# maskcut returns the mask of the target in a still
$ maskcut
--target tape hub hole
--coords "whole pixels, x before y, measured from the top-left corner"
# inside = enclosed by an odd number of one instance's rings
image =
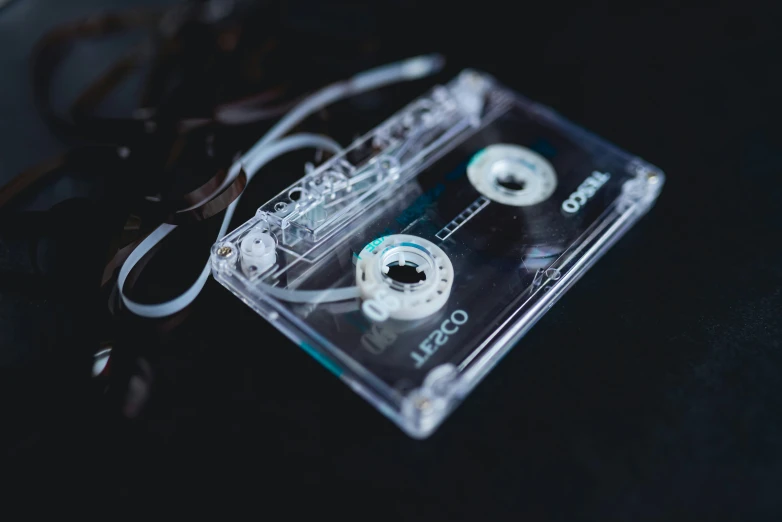
[[[414,284],[422,282],[426,280],[426,275],[423,271],[419,272],[417,270],[417,265],[410,263],[401,266],[396,262],[387,265],[388,269],[387,276],[397,282],[404,284]]]
[[[527,184],[524,180],[520,179],[512,174],[507,174],[499,177],[497,180],[498,185],[506,190],[515,192],[522,191],[526,188],[526,184]]]
[[[407,242],[390,247],[383,251],[378,265],[381,271],[381,277],[391,289],[403,292],[419,291],[422,287],[427,286],[427,273],[433,273],[434,261],[428,251],[423,247],[417,244]]]

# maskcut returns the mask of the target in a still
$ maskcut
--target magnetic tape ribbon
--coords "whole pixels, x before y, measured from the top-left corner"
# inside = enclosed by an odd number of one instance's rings
[[[55,130],[67,137],[81,136],[100,141],[126,142],[131,138],[147,135],[156,128],[167,125],[182,132],[214,122],[223,125],[239,125],[268,120],[280,116],[289,109],[296,100],[270,105],[284,95],[284,89],[278,85],[249,97],[230,102],[222,102],[213,108],[208,116],[174,117],[166,112],[166,104],[161,100],[154,104],[151,98],[160,97],[161,85],[170,73],[176,52],[183,53],[180,45],[172,41],[180,28],[190,19],[197,18],[199,11],[190,4],[161,10],[139,9],[98,15],[63,25],[47,33],[38,44],[33,54],[33,95],[40,112]],[[50,91],[55,71],[69,51],[72,43],[78,40],[100,38],[136,29],[146,29],[150,38],[137,45],[100,75],[79,94],[68,111],[70,118],[57,113],[51,103]],[[147,78],[143,106],[132,118],[99,117],[91,115],[102,100],[144,63],[151,61],[153,66]]]
[[[336,154],[342,151],[341,147],[334,141],[325,137],[307,134],[296,134],[283,138],[282,136],[304,119],[329,104],[346,97],[393,83],[421,78],[436,72],[442,67],[443,59],[438,55],[429,55],[410,59],[380,67],[361,73],[348,80],[328,86],[308,97],[270,129],[230,170],[239,172],[243,168],[247,173],[248,181],[268,162],[280,155],[299,148],[314,147],[328,150]],[[196,298],[207,281],[210,270],[208,262],[195,283],[178,297],[166,302],[152,305],[135,302],[126,296],[124,286],[133,267],[154,247],[175,229],[175,225],[163,224],[145,238],[129,256],[121,268],[117,282],[119,293],[124,304],[131,312],[146,317],[159,318],[174,314],[186,307]],[[309,291],[278,289],[270,291],[285,300],[299,302],[320,302],[344,300],[358,296],[358,290],[354,287],[321,291]],[[227,208],[218,237],[225,235],[238,202],[238,197]]]
[[[150,55],[150,45],[144,44],[135,48],[107,70],[78,96],[69,111],[71,121],[55,112],[50,103],[49,82],[67,47],[69,41],[82,36],[99,36],[133,27],[153,28],[163,14],[160,10],[99,17],[65,27],[48,36],[39,47],[41,62],[34,65],[35,93],[39,108],[56,130],[112,145],[97,148],[90,146],[73,150],[28,169],[0,190],[0,210],[22,193],[71,164],[75,158],[83,158],[98,150],[112,152],[96,171],[100,174],[114,173],[114,166],[128,167],[127,156],[134,157],[149,140],[150,129],[166,126],[175,135],[186,136],[193,130],[214,124],[221,126],[243,125],[277,118],[294,109],[231,169],[218,169],[215,175],[199,187],[181,196],[161,198],[150,214],[138,218],[130,198],[120,197],[121,207],[129,209],[120,233],[113,236],[100,282],[104,292],[111,291],[116,299],[110,302],[110,307],[121,300],[130,311],[145,317],[158,318],[153,327],[164,333],[182,321],[208,276],[208,268],[204,269],[195,284],[183,295],[166,303],[136,306],[125,294],[133,285],[146,262],[174,227],[206,220],[226,210],[220,235],[224,235],[241,193],[256,171],[277,155],[301,147],[314,147],[336,153],[341,150],[335,142],[321,136],[303,135],[280,138],[300,121],[333,101],[390,83],[423,77],[437,71],[443,62],[439,56],[422,57],[372,70],[318,92],[311,97],[270,105],[284,94],[280,88],[269,89],[255,95],[219,104],[205,117],[175,117],[150,108],[139,110],[133,118],[98,118],[90,115],[113,90]],[[317,291],[291,290],[269,287],[269,292],[282,300],[312,303],[350,299],[359,295],[355,287]],[[24,233],[47,227],[52,216],[42,219],[30,219],[31,213],[13,215],[7,223],[26,221],[30,226],[16,232]],[[28,258],[33,267],[28,279],[37,281],[39,289],[46,290],[46,282],[35,266],[35,254],[31,246]],[[19,266],[0,267],[0,283],[4,279],[19,281]],[[118,268],[120,272],[117,286],[108,286]],[[149,225],[156,221],[164,223],[149,232]],[[107,322],[101,329],[115,329]],[[165,74],[164,67],[158,67],[158,74]]]
[[[151,116],[158,116],[155,111],[147,110],[140,111],[141,117],[128,119],[108,118],[90,118],[86,115],[92,110],[149,54],[147,45],[136,48],[112,66],[79,95],[71,108],[72,121],[56,113],[50,103],[49,91],[54,71],[68,51],[70,43],[81,38],[95,38],[137,28],[153,29],[161,24],[168,10],[137,10],[98,15],[79,21],[63,25],[49,32],[38,44],[33,61],[33,87],[38,107],[48,122],[61,131],[84,135],[117,143],[132,142],[140,147],[150,130]],[[197,189],[183,196],[160,200],[151,213],[155,219],[181,224],[203,221],[225,209],[242,191],[246,182],[245,175],[237,176],[230,184],[220,190],[228,173],[222,168],[217,174]],[[89,146],[75,149],[40,163],[24,171],[0,189],[0,208],[37,183],[74,163],[74,158],[82,158],[102,149]],[[196,127],[208,125],[213,119],[179,120],[176,125],[184,134]],[[241,100],[241,107],[251,107],[254,103],[265,103],[279,94],[262,93],[249,100]],[[273,107],[242,121],[256,121],[276,114]],[[117,147],[121,160],[137,148]],[[230,117],[222,119],[221,124],[230,124],[231,102],[217,107],[228,111]],[[104,164],[105,172],[116,170],[110,165]]]
[[[137,247],[131,252],[123,264],[118,276],[117,285],[123,303],[126,308],[137,315],[153,318],[160,318],[175,314],[190,304],[198,295],[208,279],[210,268],[208,262],[194,284],[178,297],[169,301],[158,304],[145,304],[134,301],[127,296],[124,287],[134,267],[141,261],[176,228],[175,224],[164,223],[160,225],[151,233],[139,243]],[[334,141],[324,137],[307,134],[298,134],[279,140],[254,155],[252,165],[252,169],[248,169],[250,177],[256,173],[262,166],[280,155],[297,149],[314,147],[328,150],[337,153],[342,148]],[[225,235],[239,200],[237,197],[226,210],[218,237]]]
[[[37,244],[57,220],[57,213],[51,215],[43,211],[6,211],[2,208],[43,178],[53,175],[66,165],[82,164],[89,160],[94,170],[101,172],[112,172],[115,176],[123,161],[114,147],[90,147],[73,150],[25,171],[0,190],[0,250],[14,250],[1,256],[14,262],[0,263],[0,281],[4,281],[3,287],[26,285],[31,289],[44,287],[47,279],[38,265]],[[115,234],[111,239],[107,254],[108,260],[103,270],[101,285],[108,283],[116,270],[149,232],[141,228],[148,220],[176,224],[192,224],[206,220],[222,212],[240,195],[247,183],[247,176],[242,170],[226,183],[227,171],[222,170],[200,187],[184,195],[177,201],[170,200],[160,205],[140,221],[130,208],[121,233]]]
[[[168,317],[186,308],[200,292],[209,275],[209,265],[205,266],[196,282],[180,296],[168,302],[153,305],[134,302],[125,295],[126,285],[133,280],[131,273],[165,237],[180,223],[202,221],[226,209],[219,236],[224,236],[244,186],[262,166],[281,154],[299,148],[314,147],[338,153],[342,150],[336,142],[325,137],[303,134],[280,138],[305,118],[337,100],[396,82],[417,79],[436,72],[442,65],[442,58],[436,55],[415,58],[384,66],[361,73],[346,81],[331,85],[306,98],[279,122],[227,172],[220,172],[200,188],[182,198],[189,203],[202,198],[193,205],[175,211],[148,235],[118,249],[104,271],[102,281],[106,282],[113,268],[121,264],[117,285],[119,294],[126,308],[137,315],[154,318]],[[346,299],[358,295],[355,287],[313,293],[279,289],[272,291],[287,300],[306,302]],[[0,190],[0,197],[7,201],[13,195],[24,189],[62,164],[57,160],[49,167],[30,170],[11,186]],[[218,187],[210,198],[204,197]]]
[[[217,105],[210,116],[175,117],[150,108],[138,110],[133,118],[100,118],[89,115],[111,91],[117,87],[143,60],[151,56],[151,42],[138,46],[103,73],[77,97],[70,110],[71,119],[58,114],[52,107],[49,92],[54,72],[69,49],[69,45],[78,39],[103,37],[123,31],[144,28],[153,34],[161,51],[155,59],[158,63],[149,76],[158,78],[168,72],[167,61],[159,55],[167,55],[166,48],[174,46],[168,42],[188,18],[209,7],[187,5],[161,10],[136,9],[117,13],[101,14],[63,25],[49,32],[37,45],[33,61],[33,80],[34,98],[41,113],[54,128],[71,136],[78,135],[102,142],[109,141],[129,152],[139,147],[146,148],[154,141],[150,134],[163,127],[165,136],[177,135],[177,143],[193,130],[212,124],[223,126],[240,125],[262,121],[277,117],[290,109],[295,100],[273,106],[267,106],[284,94],[278,87],[245,98]],[[207,198],[225,179],[226,171],[221,170],[200,189],[184,196],[181,200],[162,201],[155,213],[159,219],[162,212],[194,207],[189,211],[172,213],[170,221],[180,223],[198,221],[215,214],[227,206],[231,197],[226,193],[219,195],[223,202],[210,202]],[[62,156],[41,163],[24,172],[3,189],[0,195],[0,207],[26,187],[52,173],[67,160],[69,156]]]
[[[291,109],[300,99],[270,105],[285,93],[279,86],[233,101],[219,103],[208,116],[175,116],[159,109],[151,109],[148,102],[130,118],[113,118],[90,116],[102,100],[110,93],[143,61],[153,57],[153,68],[148,77],[147,91],[156,90],[148,84],[168,74],[172,49],[182,45],[171,42],[189,19],[214,18],[210,1],[196,5],[190,4],[164,9],[138,9],[92,16],[82,20],[65,24],[49,32],[37,45],[33,61],[33,80],[34,98],[40,111],[54,128],[71,136],[77,135],[133,149],[148,147],[157,128],[167,130],[163,134],[180,141],[193,130],[213,124],[220,126],[245,125],[278,117]],[[153,38],[132,50],[101,75],[78,96],[69,111],[71,118],[59,115],[52,106],[49,92],[55,70],[69,51],[71,44],[80,39],[98,38],[136,29],[146,29]],[[227,172],[220,170],[202,189],[187,195],[180,201],[162,201],[154,215],[159,218],[163,212],[193,207],[192,211],[173,213],[167,221],[181,224],[201,220],[222,210],[231,201],[227,193],[219,195],[223,202],[211,202],[206,199],[215,188],[222,183]],[[58,157],[35,166],[17,177],[12,186],[4,187],[5,196],[0,195],[0,207],[13,194],[56,170],[68,158]],[[151,50],[156,46],[160,51],[154,56]],[[238,3],[231,8],[237,11]]]

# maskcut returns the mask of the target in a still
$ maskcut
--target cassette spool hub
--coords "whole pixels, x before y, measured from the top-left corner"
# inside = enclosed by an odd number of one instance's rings
[[[554,168],[546,159],[529,149],[517,145],[503,144],[494,144],[484,149],[474,156],[467,168],[468,177],[473,186],[481,193],[491,200],[502,204],[516,206],[531,206],[546,200],[553,194],[557,186],[557,177]]]
[[[383,321],[389,318],[405,320],[412,320],[424,318],[439,310],[447,302],[454,281],[454,270],[450,260],[444,251],[428,240],[415,236],[399,234],[387,236],[366,246],[359,255],[356,267],[356,283],[363,299],[362,310],[367,317],[374,321]],[[408,279],[393,273],[408,267],[413,276]]]

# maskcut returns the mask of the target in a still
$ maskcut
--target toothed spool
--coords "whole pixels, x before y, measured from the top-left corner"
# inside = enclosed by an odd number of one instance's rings
[[[505,205],[521,207],[534,205],[543,202],[552,196],[557,186],[557,178],[555,169],[547,160],[532,150],[513,144],[495,144],[487,147],[475,155],[468,165],[467,170],[468,179],[478,192],[491,200]],[[504,177],[526,185],[520,190],[509,190],[499,183]]]
[[[356,283],[363,301],[362,308],[367,316],[373,320],[382,322],[383,318],[367,311],[368,304],[375,303],[370,308],[375,311],[384,310],[390,318],[402,320],[413,320],[427,317],[442,308],[448,300],[454,279],[454,270],[450,260],[443,250],[428,240],[412,235],[397,234],[384,237],[379,244],[376,240],[367,246],[360,252],[356,267]],[[397,282],[387,275],[387,265],[394,262],[403,265],[409,263],[417,265],[417,271],[424,272],[426,280],[410,284]]]

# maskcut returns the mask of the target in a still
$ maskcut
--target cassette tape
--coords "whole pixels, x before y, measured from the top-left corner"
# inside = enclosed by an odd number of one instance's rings
[[[211,264],[214,277],[414,438],[427,437],[523,335],[654,203],[665,181],[661,170],[572,124],[551,110],[503,87],[488,75],[469,69],[445,85],[435,87],[257,209],[255,216],[212,246]]]

